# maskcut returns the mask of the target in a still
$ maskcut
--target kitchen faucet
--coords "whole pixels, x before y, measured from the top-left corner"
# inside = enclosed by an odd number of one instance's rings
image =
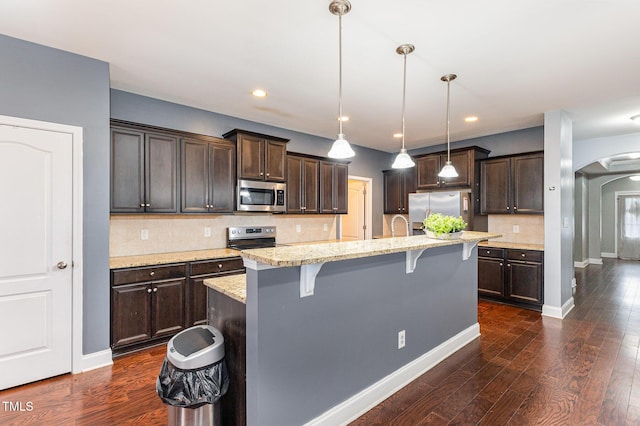
[[[408,220],[404,216],[400,214],[395,214],[397,215],[394,215],[391,221],[391,229],[392,237],[395,237],[394,225],[395,219],[400,218],[405,221],[406,227],[406,236],[409,236],[409,224]]]

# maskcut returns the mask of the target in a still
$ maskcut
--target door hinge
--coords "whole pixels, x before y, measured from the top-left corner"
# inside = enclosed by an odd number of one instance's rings
[[[367,229],[366,225],[363,225],[363,230],[366,230]]]

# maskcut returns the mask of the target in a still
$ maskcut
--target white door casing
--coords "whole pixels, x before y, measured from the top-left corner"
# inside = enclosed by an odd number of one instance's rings
[[[78,199],[80,184],[77,180],[81,141],[81,128],[5,117],[0,117],[0,195],[4,208],[0,210],[0,315],[0,389],[11,387],[80,369],[81,351],[81,271],[75,244],[81,236]]]

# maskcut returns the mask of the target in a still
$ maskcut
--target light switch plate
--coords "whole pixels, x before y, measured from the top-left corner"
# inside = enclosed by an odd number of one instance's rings
[[[211,228],[209,227],[205,227],[204,230],[204,237],[211,237]]]
[[[149,233],[148,229],[142,229],[140,235],[140,239],[143,240],[148,240],[149,238]]]
[[[301,232],[301,226],[300,224],[296,224],[296,232],[299,233]]]

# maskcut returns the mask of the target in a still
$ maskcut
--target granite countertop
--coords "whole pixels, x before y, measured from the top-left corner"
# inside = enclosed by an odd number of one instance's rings
[[[486,247],[501,248],[512,249],[529,250],[544,251],[544,245],[542,244],[521,243],[498,241],[484,241],[479,243],[479,246]]]
[[[329,243],[311,244],[300,246],[289,246],[246,250],[241,252],[243,257],[257,262],[280,267],[288,267],[360,258],[386,254],[433,248],[443,246],[474,242],[501,237],[501,234],[488,233],[484,232],[465,231],[460,240],[438,240],[429,238],[425,236],[414,236]]]
[[[158,265],[163,264],[194,261],[212,259],[238,257],[240,256],[240,252],[236,250],[225,248],[213,249],[177,252],[152,254],[145,255],[127,256],[111,257],[109,261],[111,270],[112,269]]]
[[[203,282],[206,286],[210,288],[226,295],[242,303],[246,303],[246,274],[235,274],[233,275],[226,275],[224,276],[206,279]]]

